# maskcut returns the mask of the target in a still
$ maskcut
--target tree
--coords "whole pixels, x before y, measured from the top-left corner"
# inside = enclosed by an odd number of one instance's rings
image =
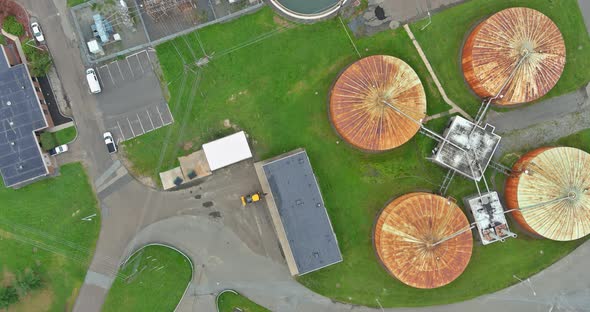
[[[19,300],[18,294],[16,288],[12,286],[7,286],[9,287],[0,288],[0,308],[5,308]]]
[[[26,270],[20,273],[18,277],[17,283],[21,294],[26,294],[28,291],[37,289],[42,286],[42,282],[40,276],[34,271],[30,270]]]
[[[52,60],[48,52],[37,47],[33,39],[29,39],[23,44],[22,48],[25,55],[29,63],[28,65],[31,75],[35,77],[45,76],[50,69],[52,64]]]
[[[24,27],[23,25],[18,22],[15,16],[7,16],[4,20],[3,25],[3,29],[7,32],[14,35],[19,37],[23,36],[25,32]]]

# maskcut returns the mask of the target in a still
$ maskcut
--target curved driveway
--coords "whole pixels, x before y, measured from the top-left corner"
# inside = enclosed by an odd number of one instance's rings
[[[45,31],[48,44],[65,91],[68,95],[79,130],[79,137],[65,160],[82,160],[88,169],[99,198],[102,215],[102,226],[94,257],[73,311],[88,312],[99,311],[121,261],[135,249],[149,242],[168,243],[186,252],[193,260],[196,270],[189,292],[181,302],[179,311],[215,311],[214,298],[217,292],[226,288],[233,288],[274,311],[380,311],[368,308],[336,303],[305,288],[290,277],[286,266],[280,255],[276,240],[269,239],[273,226],[261,208],[253,213],[240,209],[236,199],[240,194],[257,189],[256,182],[246,178],[254,173],[251,163],[243,163],[228,170],[217,172],[214,177],[190,189],[168,193],[151,190],[132,179],[120,165],[106,153],[100,135],[104,128],[95,98],[87,93],[83,77],[84,65],[80,58],[77,39],[70,26],[64,0],[19,0],[33,15],[37,16]],[[386,311],[467,311],[471,312],[504,311],[590,311],[590,271],[587,264],[590,257],[590,241],[550,268],[535,276],[528,282],[522,283],[496,293],[453,305],[426,308],[390,309]],[[231,183],[236,176],[243,177],[247,183]]]

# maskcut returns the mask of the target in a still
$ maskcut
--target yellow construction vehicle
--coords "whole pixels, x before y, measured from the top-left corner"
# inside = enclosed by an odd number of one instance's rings
[[[243,206],[245,206],[248,204],[260,201],[261,199],[265,194],[260,192],[254,192],[256,193],[241,196],[241,201]]]

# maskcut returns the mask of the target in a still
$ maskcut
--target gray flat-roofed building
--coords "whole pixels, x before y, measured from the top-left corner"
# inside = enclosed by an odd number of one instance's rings
[[[261,183],[274,225],[290,271],[292,275],[302,275],[342,261],[342,256],[315,176],[306,151],[299,149],[264,162],[260,162],[255,165]]]
[[[24,64],[18,64],[11,66],[3,46],[0,46],[0,172],[6,187],[19,187],[36,180],[49,174],[49,169],[45,162],[35,132],[49,126],[42,108],[30,75],[27,68]]]

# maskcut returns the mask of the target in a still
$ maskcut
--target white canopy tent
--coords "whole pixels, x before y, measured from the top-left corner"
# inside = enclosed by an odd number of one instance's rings
[[[244,132],[241,131],[236,133],[214,141],[202,145],[202,148],[204,152],[211,171],[213,171],[241,161],[253,157]]]

